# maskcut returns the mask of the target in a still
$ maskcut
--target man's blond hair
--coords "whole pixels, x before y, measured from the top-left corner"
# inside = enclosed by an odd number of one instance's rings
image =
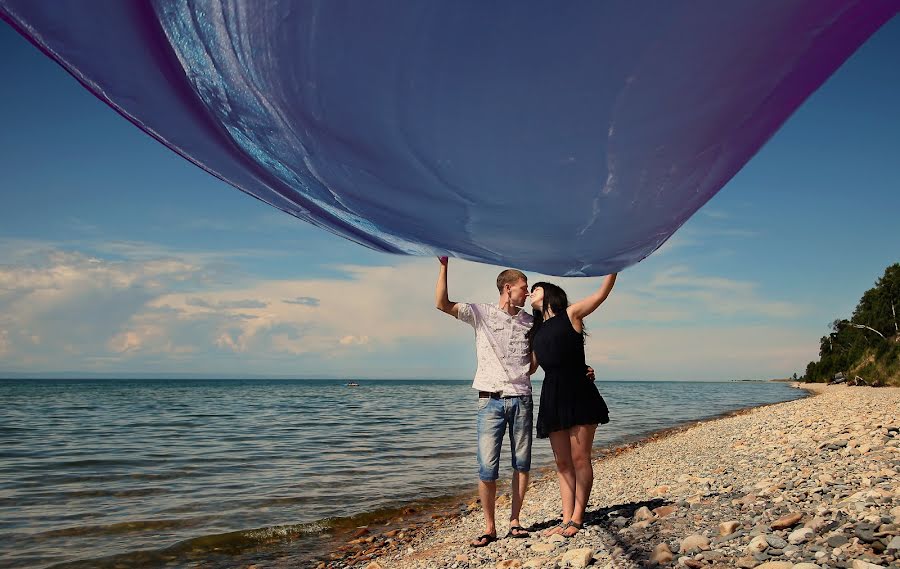
[[[496,281],[498,290],[502,294],[504,286],[508,284],[512,285],[520,280],[527,280],[525,274],[518,270],[514,269],[506,269],[499,274]]]

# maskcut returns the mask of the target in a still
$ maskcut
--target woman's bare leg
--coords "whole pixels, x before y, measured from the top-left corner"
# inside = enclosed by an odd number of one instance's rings
[[[562,523],[566,524],[571,520],[575,502],[576,476],[572,459],[572,450],[570,446],[570,438],[568,430],[551,432],[549,436],[556,463],[562,506]],[[545,536],[563,532],[560,526],[546,531]]]
[[[597,425],[578,425],[568,430],[570,454],[574,472],[575,483],[573,505],[571,516],[571,521],[579,524],[583,523],[585,510],[591,491],[593,480],[593,472],[591,460],[591,454],[594,437]],[[568,536],[577,533],[577,528],[570,527],[562,534]]]

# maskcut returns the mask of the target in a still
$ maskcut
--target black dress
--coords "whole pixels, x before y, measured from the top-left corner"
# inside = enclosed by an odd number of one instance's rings
[[[551,432],[562,430],[578,425],[604,424],[609,422],[607,406],[593,382],[587,378],[583,336],[573,328],[567,313],[564,311],[542,323],[534,338],[533,349],[545,374],[540,400],[540,405],[536,428],[538,438],[547,438]]]

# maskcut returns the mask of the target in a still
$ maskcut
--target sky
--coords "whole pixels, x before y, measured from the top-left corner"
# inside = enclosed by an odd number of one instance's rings
[[[472,329],[433,309],[437,260],[377,253],[306,224],[249,197],[180,158],[120,117],[5,24],[0,27],[0,376],[411,378],[470,379],[476,370]],[[900,20],[895,17],[864,45],[796,112],[762,150],[656,253],[622,273],[608,301],[588,319],[587,357],[601,380],[719,380],[780,378],[803,372],[833,318],[849,317],[859,298],[890,265],[900,260]],[[451,301],[496,302],[495,278],[501,267],[450,260]],[[602,278],[566,279],[529,273],[529,281],[548,280],[561,284],[575,300],[599,288]]]

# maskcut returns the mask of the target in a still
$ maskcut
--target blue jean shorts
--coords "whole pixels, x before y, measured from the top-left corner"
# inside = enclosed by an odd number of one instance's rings
[[[532,395],[522,396],[496,399],[490,398],[479,398],[477,422],[479,478],[483,481],[496,481],[499,476],[499,460],[504,436],[509,433],[513,470],[526,473],[530,470],[532,439],[533,411]]]

